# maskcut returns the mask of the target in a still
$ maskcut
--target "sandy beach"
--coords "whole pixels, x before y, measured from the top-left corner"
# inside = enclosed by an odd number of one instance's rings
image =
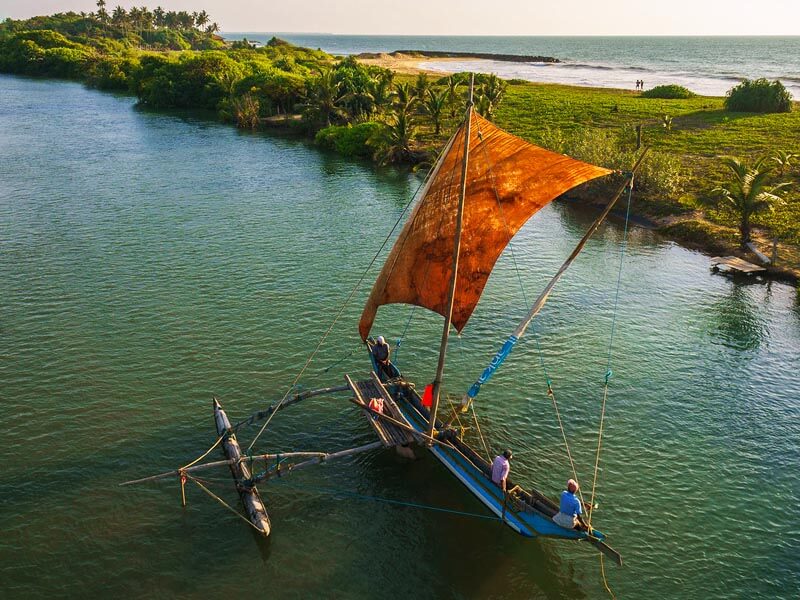
[[[399,54],[393,54],[383,53],[374,58],[363,58],[357,57],[362,64],[368,65],[372,65],[390,69],[399,73],[410,74],[415,74],[424,73],[441,76],[456,72],[462,69],[455,68],[455,64],[462,65],[466,62],[464,58],[432,58]],[[449,71],[443,71],[440,66],[444,63],[454,63],[454,69]],[[470,63],[490,62],[481,59],[469,59]],[[426,65],[430,63],[435,63],[438,68],[427,68]]]

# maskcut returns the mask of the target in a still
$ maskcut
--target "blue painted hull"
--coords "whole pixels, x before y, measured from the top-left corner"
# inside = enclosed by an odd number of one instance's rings
[[[530,503],[525,502],[523,510],[519,510],[509,502],[504,511],[504,493],[487,475],[488,464],[464,443],[456,440],[451,440],[455,448],[438,445],[434,445],[428,449],[468,490],[509,527],[516,532],[526,537],[535,537],[539,535],[577,540],[586,539],[590,536],[584,531],[563,528],[552,522],[552,516],[557,510],[557,506],[551,501],[534,492]],[[416,392],[412,388],[395,385],[389,382],[387,387],[406,419],[416,431],[426,434],[429,420],[429,413],[421,404],[421,400]],[[603,534],[594,529],[593,536],[599,540],[605,539]],[[380,378],[381,373],[373,358],[373,369]]]

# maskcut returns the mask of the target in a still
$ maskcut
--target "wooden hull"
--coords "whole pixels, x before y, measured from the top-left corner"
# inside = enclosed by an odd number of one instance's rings
[[[270,521],[263,501],[256,487],[245,488],[237,482],[250,479],[252,475],[246,464],[235,462],[230,465],[232,476],[237,483],[237,488],[247,517],[258,532],[265,536],[269,536],[271,529]],[[228,432],[222,444],[226,459],[238,461],[242,455],[238,441],[235,435],[231,430],[231,424],[225,412],[221,407],[218,401],[214,399],[213,404],[216,429],[219,437]]]

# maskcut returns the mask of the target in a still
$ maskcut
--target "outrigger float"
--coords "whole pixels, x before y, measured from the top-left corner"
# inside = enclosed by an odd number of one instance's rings
[[[473,112],[471,87],[464,122],[451,138],[424,183],[418,201],[389,254],[368,298],[358,327],[372,364],[369,377],[358,381],[345,374],[344,384],[286,396],[276,403],[233,426],[216,398],[212,403],[218,441],[198,459],[181,468],[122,484],[127,485],[177,476],[183,485],[191,479],[210,493],[195,474],[199,471],[228,465],[245,511],[239,514],[261,535],[270,536],[271,524],[258,485],[310,466],[392,447],[404,456],[414,457],[412,446],[425,448],[506,526],[524,537],[542,536],[587,542],[621,566],[622,556],[608,545],[604,534],[591,526],[594,495],[574,528],[565,528],[552,521],[560,506],[541,492],[507,481],[507,493],[492,481],[489,449],[485,458],[463,439],[465,428],[453,424],[461,412],[472,410],[478,393],[507,358],[547,300],[555,285],[626,190],[630,201],[634,175],[644,156],[643,152],[614,195],[491,361],[445,421],[438,414],[450,327],[460,332],[465,326],[502,251],[526,221],[549,202],[574,187],[612,171],[539,148],[505,132]],[[345,393],[362,414],[379,439],[373,443],[329,453],[319,452],[253,453],[252,448],[273,417],[282,410],[311,397]],[[370,331],[379,306],[395,303],[410,304],[437,312],[445,318],[435,376],[423,397],[390,360],[378,360]],[[241,428],[264,420],[263,426],[244,452],[235,436]],[[609,362],[602,402],[595,477],[598,469],[602,424],[611,373]],[[199,463],[220,443],[226,460]],[[552,382],[547,379],[547,393],[556,405]],[[295,389],[305,366],[291,387]],[[321,347],[330,329],[316,347]]]

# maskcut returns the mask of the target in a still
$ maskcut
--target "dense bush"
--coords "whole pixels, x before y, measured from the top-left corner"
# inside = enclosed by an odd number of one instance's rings
[[[112,90],[130,90],[132,83],[132,76],[139,68],[140,64],[138,58],[134,57],[126,57],[106,56],[92,62],[86,75],[86,81],[88,85],[101,89]]]
[[[654,87],[642,93],[641,97],[647,98],[668,99],[685,99],[694,97],[697,95],[686,88],[686,87],[674,84],[662,85]]]
[[[566,133],[561,130],[548,130],[537,142],[549,149],[590,163],[624,171],[630,170],[635,161],[637,154],[630,139],[598,130],[584,130]],[[684,191],[685,177],[679,160],[672,155],[651,151],[642,164],[636,178],[638,190],[653,198],[677,200]],[[586,190],[591,193],[596,188],[605,184],[601,181],[587,185]]]
[[[382,124],[370,121],[354,125],[325,127],[316,134],[315,141],[321,147],[333,150],[346,156],[353,156],[370,157],[373,151],[368,142],[383,128]]]
[[[755,80],[745,80],[740,84],[728,91],[725,101],[725,108],[730,111],[770,113],[790,112],[792,107],[792,97],[779,80],[771,82],[764,78]]]

